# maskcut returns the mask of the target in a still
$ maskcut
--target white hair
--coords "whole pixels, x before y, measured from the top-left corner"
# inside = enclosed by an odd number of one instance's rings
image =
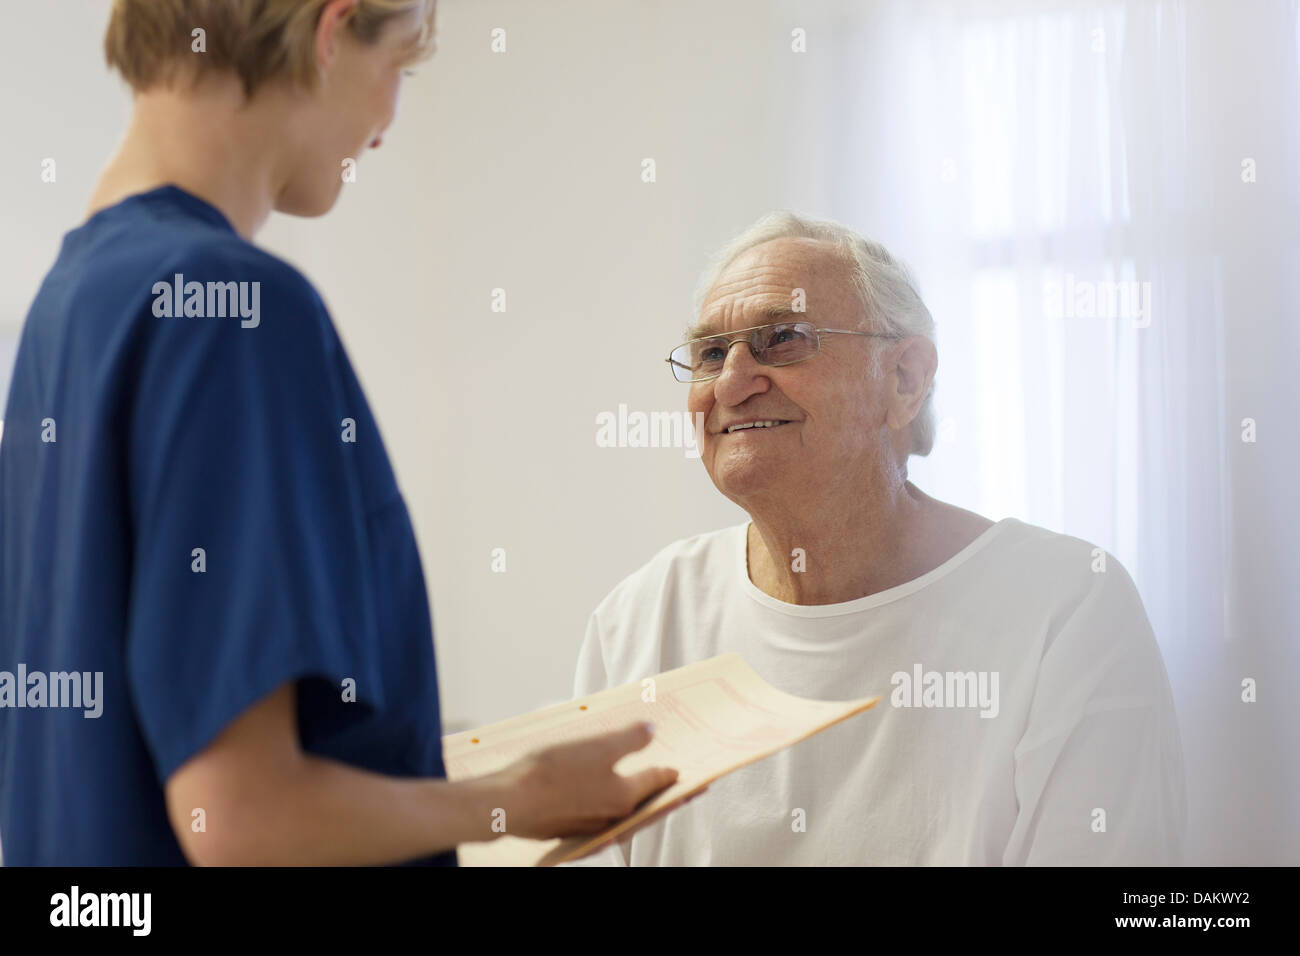
[[[935,342],[935,328],[933,318],[922,300],[910,271],[882,245],[858,234],[840,223],[827,220],[810,220],[785,211],[768,213],[723,247],[716,255],[697,288],[695,306],[697,317],[706,296],[726,268],[745,251],[768,241],[785,238],[808,238],[831,243],[851,268],[851,277],[864,309],[866,330],[902,336],[919,335]],[[911,425],[911,454],[928,455],[933,446],[935,435],[933,400],[933,379],[922,405]],[[879,351],[872,349],[872,375],[880,376]]]

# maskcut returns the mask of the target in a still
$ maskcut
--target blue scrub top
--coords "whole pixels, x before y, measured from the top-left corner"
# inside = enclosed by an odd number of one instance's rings
[[[443,777],[439,704],[430,618],[415,536],[375,422],[323,302],[308,281],[288,264],[244,241],[218,209],[175,186],[163,186],[102,210],[68,235],[27,316],[13,372],[0,447],[0,837],[5,864],[150,865],[186,863],[164,809],[164,782],[240,713],[287,681],[297,682],[299,734],[305,751],[380,773],[408,777]],[[412,862],[455,866],[455,851]],[[206,833],[223,824],[208,814]]]

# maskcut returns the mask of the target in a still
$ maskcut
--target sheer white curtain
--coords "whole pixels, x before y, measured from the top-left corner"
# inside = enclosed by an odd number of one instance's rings
[[[1297,682],[1297,479],[1300,235],[1298,194],[1300,107],[1296,3],[1156,2],[1126,3],[905,2],[842,6],[824,25],[833,37],[835,65],[810,92],[830,142],[824,211],[887,243],[913,265],[938,326],[940,358],[936,397],[940,436],[930,459],[913,459],[912,476],[926,491],[996,518],[1009,515],[1096,542],[1126,565],[1141,591],[1165,656],[1178,701],[1189,782],[1189,863],[1295,863],[1299,858],[1296,720],[1286,705]],[[1241,700],[1245,678],[1257,681],[1258,702]]]

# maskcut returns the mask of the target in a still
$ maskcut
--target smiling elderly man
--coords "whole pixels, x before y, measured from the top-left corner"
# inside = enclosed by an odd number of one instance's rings
[[[1186,809],[1180,738],[1164,663],[1134,584],[1118,561],[1086,542],[1008,518],[996,522],[927,496],[908,480],[908,457],[929,454],[934,434],[932,394],[937,358],[932,319],[905,270],[886,250],[838,225],[779,214],[766,217],[724,249],[703,283],[698,325],[668,359],[675,377],[689,384],[688,408],[702,422],[701,459],[717,489],[749,513],[749,523],[674,543],[616,587],[594,612],[580,656],[574,693],[583,695],[727,652],[738,652],[768,681],[791,694],[827,700],[882,695],[878,708],[715,782],[700,800],[589,861],[614,864],[1175,864],[1181,862]]]

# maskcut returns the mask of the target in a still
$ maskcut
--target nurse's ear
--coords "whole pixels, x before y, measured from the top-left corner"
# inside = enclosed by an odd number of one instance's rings
[[[342,31],[346,30],[348,18],[355,12],[360,0],[332,0],[322,9],[316,26],[315,41],[317,78],[322,81],[325,73],[336,59],[342,38]]]

